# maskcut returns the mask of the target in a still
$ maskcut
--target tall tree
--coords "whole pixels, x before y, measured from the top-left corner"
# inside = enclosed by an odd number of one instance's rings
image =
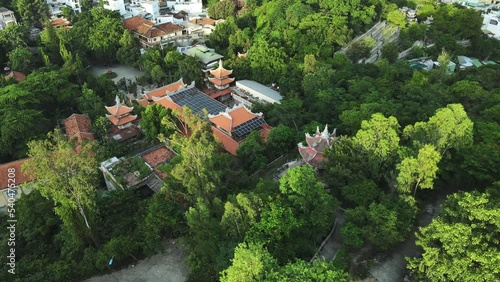
[[[458,150],[470,146],[473,141],[473,122],[470,120],[461,104],[449,104],[446,108],[442,108],[437,110],[434,116],[430,117],[428,122],[418,122],[413,125],[408,125],[404,130],[404,134],[416,141],[417,145],[422,146],[425,144],[432,144],[441,155],[445,155],[446,151],[452,148]]]
[[[172,118],[171,116],[172,114],[170,109],[167,109],[161,105],[155,103],[155,104],[148,106],[144,112],[142,113],[142,117],[140,122],[141,128],[144,132],[147,138],[151,140],[158,140],[158,136],[160,133],[164,135],[162,136],[169,137],[173,132],[173,130],[166,127],[167,126],[162,126],[161,121],[165,118]]]
[[[23,20],[29,23],[29,24],[36,25],[40,27],[42,20],[48,20],[50,15],[48,4],[43,0],[16,0],[16,5],[17,11]]]
[[[422,257],[406,259],[409,261],[408,268],[416,274],[417,278],[430,281],[497,281],[500,276],[500,202],[498,196],[498,186],[492,188],[491,193],[470,192],[462,192],[449,196],[441,206],[441,212],[438,218],[434,219],[429,226],[421,228],[417,234],[416,244],[424,249]]]
[[[412,157],[408,157],[402,160],[402,162],[397,166],[399,173],[396,180],[397,182],[396,186],[398,190],[404,193],[409,193],[413,190],[414,197],[418,188],[425,189],[432,189],[433,187],[434,181],[437,176],[438,169],[438,164],[441,158],[440,154],[435,149],[433,145],[426,144],[419,150],[417,158]]]
[[[128,65],[133,66],[138,63],[140,55],[138,44],[135,38],[128,30],[124,30],[122,35],[119,41],[120,46],[116,54],[116,59],[120,62]]]
[[[97,175],[97,165],[91,143],[85,142],[76,147],[75,140],[67,140],[60,131],[56,130],[47,135],[48,140],[32,141],[28,143],[30,159],[23,165],[22,170],[34,179],[33,185],[44,197],[52,200],[55,204],[54,210],[61,219],[65,226],[72,230],[75,237],[84,237],[81,239],[92,239],[92,243],[96,243],[93,236],[92,226],[96,213],[95,194],[95,186]]]
[[[24,72],[28,72],[30,69],[33,58],[31,51],[27,48],[23,47],[18,47],[8,53],[9,62],[8,63],[11,69],[14,70]]]
[[[234,257],[232,260],[232,265],[221,273],[220,281],[225,282],[236,282],[240,281],[247,282],[252,282],[265,281],[266,275],[268,275],[277,264],[276,260],[271,255],[262,245],[251,243],[241,243],[235,248]]]

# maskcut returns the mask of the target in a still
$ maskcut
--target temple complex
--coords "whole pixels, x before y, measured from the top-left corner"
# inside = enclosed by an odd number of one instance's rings
[[[214,136],[222,143],[226,151],[236,156],[236,151],[239,146],[245,139],[249,133],[255,130],[259,130],[265,139],[271,127],[264,120],[262,113],[253,113],[243,105],[239,105],[229,108],[225,105],[209,96],[201,92],[193,85],[190,85],[185,88],[180,89],[176,92],[170,92],[160,98],[154,97],[153,100],[168,109],[176,109],[180,110],[183,106],[188,106],[193,112],[201,118],[205,110],[208,114]]]
[[[137,120],[137,115],[130,115],[134,107],[128,107],[125,103],[121,102],[118,96],[115,97],[116,105],[109,107],[105,107],[108,112],[110,113],[106,115],[109,121],[119,129],[123,129],[131,126],[133,121]]]
[[[328,133],[328,128],[327,125],[322,133],[320,131],[318,126],[316,132],[313,137],[308,133],[305,134],[307,146],[305,146],[301,143],[298,144],[298,150],[304,161],[306,163],[316,168],[321,168],[324,157],[324,152],[327,148],[331,148],[333,143],[336,139],[336,129],[334,129],[332,133]]]

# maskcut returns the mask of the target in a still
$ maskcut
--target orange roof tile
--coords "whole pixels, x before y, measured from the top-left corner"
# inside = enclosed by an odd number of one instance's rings
[[[137,99],[136,101],[139,105],[143,107],[146,107],[151,104],[150,103],[148,100],[144,99]]]
[[[165,23],[156,25],[155,26],[156,28],[162,31],[166,34],[174,33],[174,32],[183,30],[183,28],[181,26],[174,24],[170,22]]]
[[[226,110],[226,112],[213,116],[209,116],[210,121],[221,128],[231,133],[233,128],[256,117],[260,117],[260,115],[253,113],[244,106],[236,106],[235,108]]]
[[[213,19],[205,17],[206,18],[200,18],[189,21],[194,24],[203,25],[215,25],[216,21]]]
[[[70,21],[65,18],[58,18],[56,19],[50,21],[50,22],[52,26],[57,27],[67,26],[70,25]]]
[[[228,76],[232,74],[232,70],[228,70],[224,68],[218,68],[214,70],[211,70],[210,73],[217,78],[222,78]]]
[[[169,99],[165,97],[158,99],[154,102],[160,104],[164,107],[168,109],[172,109],[172,110],[176,109],[181,110],[182,108],[178,105]]]
[[[228,132],[229,134],[232,130],[232,119],[227,117],[226,115],[222,114],[223,115],[218,115],[214,117],[210,118],[210,121],[220,128],[221,128]]]
[[[214,78],[209,78],[210,82],[211,82],[216,85],[221,86],[226,85],[234,81],[235,78],[227,78],[220,80],[222,79]]]
[[[136,17],[133,17],[123,20],[123,24],[124,28],[130,31],[134,31],[135,32],[141,25],[146,24],[152,26],[154,23],[143,18],[138,16],[134,16]]]
[[[259,115],[253,113],[243,106],[229,112],[229,115],[233,118],[233,122],[232,126],[235,127],[241,124],[250,120],[255,117],[259,117]]]
[[[174,92],[178,91],[182,86],[182,88],[186,87],[181,78],[181,79],[175,82],[159,88],[145,94],[144,95],[147,100],[152,101],[154,96],[155,97],[161,97],[165,96],[167,92]]]
[[[215,137],[221,142],[224,147],[224,149],[233,155],[236,155],[236,152],[239,146],[239,143],[213,126],[212,125],[212,130]]]
[[[30,176],[26,174],[21,171],[21,166],[29,158],[18,160],[3,164],[0,164],[0,191],[8,188],[10,184],[14,182],[16,186],[32,180]],[[13,169],[11,168],[15,169],[14,178],[9,178],[9,169]],[[15,179],[13,181],[11,180],[9,183],[9,179]]]
[[[120,126],[128,123],[133,121],[137,119],[137,116],[135,115],[129,115],[125,117],[121,118],[118,118],[112,115],[106,115],[107,118],[116,126]]]
[[[4,79],[14,78],[17,82],[20,82],[26,79],[26,75],[24,73],[16,71],[11,71],[10,73],[4,76]]]
[[[66,132],[66,135],[70,138],[76,137],[79,143],[84,139],[94,140],[94,136],[91,132],[91,121],[87,115],[77,114],[73,114],[65,120],[64,124]]]
[[[132,112],[133,108],[131,107],[126,106],[125,104],[120,104],[122,105],[107,107],[105,107],[109,113],[115,116],[121,116],[128,113]]]

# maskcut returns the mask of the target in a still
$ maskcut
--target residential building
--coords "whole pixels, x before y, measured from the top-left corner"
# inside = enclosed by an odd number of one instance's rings
[[[186,55],[191,56],[197,57],[201,65],[201,69],[204,74],[205,87],[210,87],[209,77],[210,71],[214,69],[217,65],[220,60],[223,59],[223,56],[215,52],[215,50],[202,45],[192,47],[184,50],[182,53]]]
[[[104,2],[104,8],[107,9],[119,12],[121,16],[124,16],[127,12],[124,0],[107,0],[105,1]]]
[[[174,11],[184,11],[190,14],[199,14],[203,12],[202,9],[202,0],[181,0],[169,1],[167,0],[166,3],[167,3],[167,7]]]
[[[132,0],[130,4],[127,6],[126,4],[126,10],[133,16],[140,16],[146,19],[151,21],[156,22],[158,17],[160,16],[160,5],[158,0]]]
[[[153,192],[159,192],[163,184],[163,180],[168,176],[162,171],[161,166],[168,163],[177,154],[172,150],[162,145],[156,145],[145,150],[137,155],[130,157],[123,157],[121,158],[113,157],[101,163],[100,168],[103,174],[107,188],[112,191],[130,189],[142,189],[146,188]]]
[[[323,132],[320,131],[318,126],[316,132],[313,137],[307,133],[305,134],[307,146],[305,146],[301,143],[298,144],[298,150],[304,161],[306,163],[316,168],[322,168],[322,164],[324,159],[324,153],[327,148],[331,148],[333,143],[336,139],[336,129],[330,134],[326,125]]]
[[[46,0],[47,4],[48,4],[51,15],[56,16],[58,16],[57,17],[62,15],[62,10],[61,12],[62,7],[67,6],[71,8],[76,12],[74,13],[80,13],[81,11],[81,0]]]
[[[213,134],[222,144],[229,153],[236,155],[236,150],[250,132],[258,129],[266,139],[271,128],[264,120],[262,113],[253,113],[243,105],[235,106],[230,108],[216,100],[201,92],[192,84],[175,92],[168,92],[163,96],[159,98],[153,97],[154,102],[160,104],[166,108],[174,110],[181,110],[183,106],[188,106],[195,114],[199,116],[203,115],[205,110],[211,123]]]
[[[159,24],[154,24],[153,22],[140,17],[131,17],[123,21],[124,28],[126,29],[139,38],[141,45],[145,48],[149,48],[155,46],[162,46],[173,41],[177,38],[183,35],[183,29],[181,26],[174,24],[170,22]]]
[[[236,86],[232,88],[232,95],[233,99],[250,107],[252,106],[253,102],[257,102],[266,104],[269,103],[280,103],[283,97],[276,91],[271,88],[254,81],[250,80],[240,80],[236,82]]]
[[[31,181],[31,177],[29,175],[22,172],[21,167],[28,158],[26,158],[6,163],[0,165],[0,211],[6,211],[7,206],[11,197],[15,198],[16,200],[20,198],[22,194],[29,194],[32,189],[29,185],[23,185],[28,182]],[[9,186],[11,187],[9,190]]]
[[[483,14],[483,24],[482,28],[483,32],[484,32],[490,36],[495,38],[500,39],[500,12],[491,12],[487,14]]]
[[[17,24],[17,21],[15,17],[14,12],[4,7],[0,7],[0,30],[1,30],[5,29],[8,24]]]
[[[220,101],[224,101],[230,98],[231,90],[229,87],[232,82],[236,79],[228,77],[232,74],[232,70],[228,70],[223,67],[222,60],[219,60],[219,67],[214,70],[210,70],[210,75],[211,75],[208,79],[210,83],[209,88],[211,90],[204,92],[213,98]]]

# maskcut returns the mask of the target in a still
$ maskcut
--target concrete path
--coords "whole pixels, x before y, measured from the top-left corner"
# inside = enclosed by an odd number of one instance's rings
[[[133,265],[119,271],[104,275],[91,278],[84,282],[167,282],[183,282],[187,280],[188,272],[187,268],[184,265],[184,257],[176,242],[173,240],[166,241],[166,248],[164,253],[155,255],[149,258],[139,261],[138,265]]]
[[[334,231],[332,235],[329,239],[325,244],[317,256],[319,260],[330,261],[334,259],[343,242],[342,237],[340,231],[344,224],[345,220],[344,214],[340,208],[336,214],[337,224]]]
[[[375,262],[369,271],[372,276],[362,281],[366,282],[371,281],[390,282],[409,281],[405,279],[408,272],[406,268],[407,264],[405,257],[413,257],[421,255],[421,250],[417,248],[416,243],[415,230],[413,230],[410,237],[398,246],[391,255],[386,258],[375,259]],[[434,203],[427,205],[418,220],[418,227],[427,226],[433,219],[439,215],[440,205],[443,202],[444,198],[440,199],[437,199]]]

